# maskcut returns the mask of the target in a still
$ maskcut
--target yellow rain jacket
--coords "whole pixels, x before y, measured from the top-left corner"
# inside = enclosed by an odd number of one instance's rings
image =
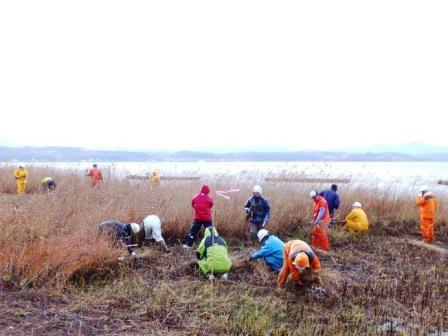
[[[27,170],[24,168],[17,168],[14,172],[14,178],[19,181],[25,181],[28,174]]]
[[[25,192],[26,186],[26,180],[28,173],[26,169],[24,168],[17,168],[14,172],[14,177],[16,181],[17,189],[17,194],[22,194]]]
[[[160,181],[161,178],[159,174],[155,171],[153,171],[150,177],[150,178],[152,185],[158,185]]]
[[[355,232],[368,231],[369,226],[368,219],[368,218],[365,212],[360,208],[354,208],[346,217],[345,219],[346,223],[346,229],[350,232]]]

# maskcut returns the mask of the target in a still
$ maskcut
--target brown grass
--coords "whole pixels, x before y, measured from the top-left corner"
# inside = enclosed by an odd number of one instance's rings
[[[135,333],[156,330],[158,334],[233,334],[262,335],[313,334],[317,335],[380,334],[377,327],[392,319],[397,319],[411,332],[448,329],[447,259],[446,255],[388,238],[392,236],[419,239],[417,210],[413,193],[379,189],[374,186],[343,185],[340,192],[342,199],[341,216],[347,213],[354,201],[361,201],[371,221],[371,233],[353,237],[337,227],[332,233],[333,252],[320,255],[325,270],[322,276],[327,293],[322,295],[291,287],[284,291],[276,289],[275,276],[259,264],[244,265],[232,272],[231,279],[227,284],[205,285],[198,272],[187,267],[194,258],[177,247],[169,256],[161,254],[156,247],[145,248],[146,257],[135,264],[117,261],[117,257],[127,253],[97,235],[97,224],[104,220],[141,221],[148,213],[161,216],[165,236],[171,245],[177,245],[190,226],[192,215],[190,200],[204,182],[208,183],[213,190],[242,189],[229,201],[215,196],[215,224],[232,247],[232,258],[242,261],[249,253],[245,245],[247,233],[242,207],[255,183],[262,183],[264,195],[271,201],[272,218],[269,228],[285,240],[292,237],[309,240],[311,204],[308,194],[311,186],[307,184],[264,183],[255,176],[216,176],[205,181],[163,181],[156,189],[148,181],[122,180],[106,174],[105,183],[93,189],[87,179],[76,171],[62,171],[46,168],[31,168],[27,194],[19,197],[14,195],[13,166],[0,169],[0,288],[36,294],[39,302],[50,293],[55,296],[47,303],[59,312],[60,320],[40,329],[31,317],[40,316],[40,311],[27,296],[6,292],[2,294],[27,313],[30,325],[22,330],[47,334],[59,329],[69,333],[81,330],[83,334],[108,333]],[[448,244],[446,199],[438,196],[440,206],[437,219],[437,239]],[[58,190],[44,195],[40,192],[40,178],[47,175],[56,177]],[[1,316],[14,325],[20,325],[22,312],[5,307]],[[90,321],[80,325],[68,323],[84,315],[90,316]],[[321,189],[327,185],[312,185],[313,189]],[[109,323],[102,318],[111,315]],[[61,298],[69,297],[70,304]]]

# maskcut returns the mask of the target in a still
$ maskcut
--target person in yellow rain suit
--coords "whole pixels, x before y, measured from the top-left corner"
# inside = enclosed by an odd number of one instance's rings
[[[161,178],[159,174],[158,174],[156,170],[153,170],[151,175],[150,178],[151,183],[153,186],[157,186],[159,183]]]
[[[346,216],[345,221],[346,223],[345,228],[351,233],[359,232],[368,231],[369,227],[368,218],[365,212],[363,211],[362,206],[360,202],[356,202],[353,204],[353,208],[350,213]]]
[[[420,191],[422,192],[416,201],[417,206],[419,206],[420,210],[420,227],[424,241],[430,243],[434,240],[434,224],[436,211],[437,207],[437,203],[435,198],[433,194],[427,186],[423,186]]]
[[[25,192],[26,186],[27,181],[26,180],[28,173],[26,169],[22,166],[19,166],[14,172],[14,177],[16,181],[17,189],[17,194],[22,194]]]

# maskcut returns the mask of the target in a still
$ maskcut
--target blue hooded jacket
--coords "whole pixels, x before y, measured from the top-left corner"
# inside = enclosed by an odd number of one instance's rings
[[[330,215],[333,215],[334,211],[334,210],[339,209],[340,201],[339,195],[338,195],[336,191],[332,190],[326,190],[320,193],[320,195],[327,201]]]
[[[262,247],[257,251],[252,254],[250,258],[251,260],[255,260],[260,258],[264,258],[265,263],[271,268],[275,271],[279,272],[283,265],[283,250],[284,244],[279,238],[274,235],[269,235],[267,239],[265,238],[262,242]]]

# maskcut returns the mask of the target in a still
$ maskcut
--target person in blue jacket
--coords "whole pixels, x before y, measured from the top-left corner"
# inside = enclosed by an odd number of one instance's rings
[[[283,254],[284,242],[274,235],[269,234],[269,232],[265,229],[259,230],[257,235],[259,240],[262,245],[260,249],[252,254],[249,259],[250,261],[258,259],[263,258],[266,264],[274,271],[279,272],[283,265]]]
[[[257,232],[263,228],[267,225],[270,218],[270,206],[268,200],[262,196],[262,189],[259,185],[255,185],[253,189],[253,196],[248,199],[244,207],[247,217],[246,217],[250,224],[250,232],[249,236],[251,241],[254,242],[257,240]]]
[[[326,190],[320,193],[320,197],[321,196],[327,201],[328,205],[329,212],[331,220],[330,221],[329,227],[333,226],[334,224],[335,210],[339,209],[340,202],[340,198],[337,192],[337,185],[333,184],[329,190]]]

